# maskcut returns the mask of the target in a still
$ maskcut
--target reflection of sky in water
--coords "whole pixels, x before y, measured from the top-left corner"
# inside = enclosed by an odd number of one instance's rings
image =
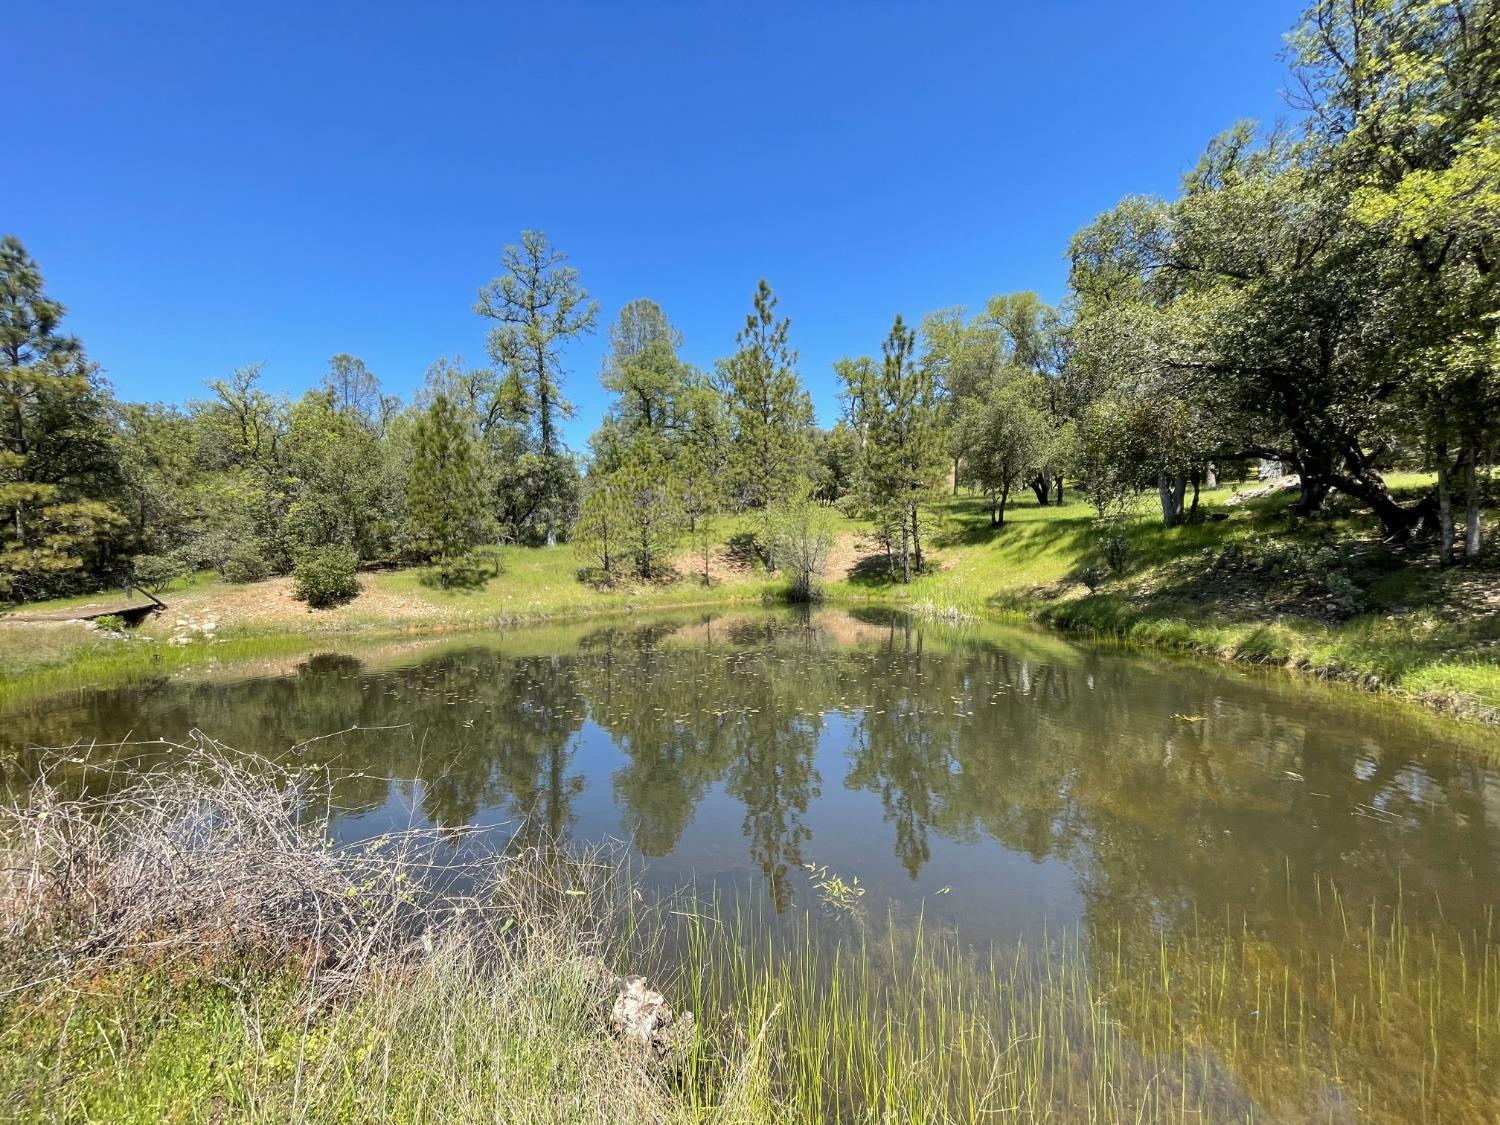
[[[824,780],[809,807],[810,838],[803,850],[804,860],[848,878],[858,877],[871,905],[887,901],[922,908],[929,917],[983,930],[987,936],[1005,940],[1054,932],[1078,923],[1082,906],[1071,867],[1057,859],[1034,860],[985,837],[961,842],[933,834],[930,857],[913,878],[896,855],[878,795],[842,785],[855,732],[852,717],[829,712],[816,746],[815,769]],[[711,883],[742,888],[758,870],[751,865],[742,826],[745,806],[719,783],[706,790],[673,848],[665,855],[643,859],[646,883],[667,890]],[[573,738],[569,772],[583,780],[583,788],[571,804],[573,837],[589,841],[629,841],[628,822],[610,788],[613,777],[629,760],[616,738],[589,720]],[[341,843],[408,827],[433,827],[422,811],[422,782],[391,781],[386,800],[369,809],[339,817],[333,834]],[[512,810],[496,805],[482,810],[471,823],[493,829],[505,839],[517,826]],[[790,877],[796,898],[805,902],[813,893],[811,873],[800,867]]]

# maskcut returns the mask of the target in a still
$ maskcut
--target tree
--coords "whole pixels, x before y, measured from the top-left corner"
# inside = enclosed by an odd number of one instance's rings
[[[859,454],[859,444],[853,427],[841,418],[831,429],[816,431],[813,442],[814,450],[813,473],[811,480],[812,496],[820,502],[833,503],[851,492],[854,486]]]
[[[1347,200],[1348,213],[1376,252],[1392,249],[1396,257],[1384,275],[1385,317],[1402,325],[1387,351],[1387,362],[1406,373],[1397,392],[1403,417],[1421,420],[1429,456],[1437,465],[1442,561],[1452,561],[1454,545],[1452,498],[1454,480],[1461,480],[1467,503],[1464,557],[1477,556],[1481,542],[1477,466],[1500,429],[1500,127],[1500,7],[1488,0],[1437,0],[1431,3],[1367,4],[1316,0],[1288,40],[1298,86],[1294,104],[1306,111],[1306,131],[1317,175]]]
[[[660,576],[666,558],[679,539],[684,525],[680,484],[670,466],[661,456],[656,442],[644,437],[633,444],[620,468],[611,475],[611,486],[617,495],[622,527],[639,576],[648,580]]]
[[[199,514],[192,500],[199,468],[195,460],[194,426],[191,417],[172,405],[130,403],[116,405],[115,455],[120,468],[123,488],[121,510],[130,522],[129,535],[132,550],[152,554],[165,554],[181,548],[191,535]]]
[[[504,372],[508,385],[505,395],[532,430],[536,452],[545,464],[539,474],[550,491],[544,498],[541,513],[547,545],[555,545],[558,524],[566,524],[568,498],[550,493],[565,477],[552,464],[564,458],[559,424],[573,413],[563,393],[562,349],[572,340],[595,329],[599,307],[579,284],[577,271],[566,264],[566,256],[551,246],[542,232],[523,231],[521,245],[507,245],[502,260],[507,272],[480,290],[475,312],[496,322],[488,336],[489,353]]]
[[[1406,537],[1431,508],[1428,503],[1406,506],[1392,498],[1381,475],[1396,450],[1400,380],[1393,377],[1392,361],[1408,328],[1391,303],[1391,251],[1350,221],[1346,198],[1316,169],[1310,149],[1274,135],[1259,143],[1246,125],[1217,138],[1185,181],[1183,197],[1171,204],[1129,200],[1082,231],[1073,244],[1073,279],[1084,321],[1103,319],[1128,332],[1093,332],[1094,339],[1120,339],[1122,363],[1111,377],[1133,382],[1132,394],[1181,399],[1192,406],[1190,423],[1212,421],[1217,455],[1256,455],[1287,461],[1301,474],[1303,512],[1316,510],[1331,488],[1368,503],[1391,536]]]
[[[41,271],[16,238],[0,238],[0,514],[0,595],[33,599],[83,583],[106,566],[113,536],[128,523],[114,505],[120,482],[108,417],[108,394],[76,338],[59,333],[64,307],[45,294]]]
[[[602,472],[597,474],[591,473],[585,479],[579,513],[570,536],[574,552],[580,558],[596,566],[606,584],[613,583],[615,568],[624,545],[625,528],[619,491],[609,473]]]
[[[383,436],[390,419],[401,405],[397,396],[384,395],[379,381],[367,368],[362,359],[341,353],[330,358],[328,371],[323,380],[323,388],[330,396],[333,409],[358,419],[366,429]]]
[[[209,380],[212,399],[190,404],[198,463],[202,469],[194,501],[198,516],[191,548],[195,562],[209,562],[221,571],[232,554],[256,561],[257,578],[269,571],[290,569],[294,545],[283,538],[287,511],[293,499],[290,474],[286,471],[284,442],[289,422],[289,404],[260,387],[262,368],[259,364],[237,369],[226,379]]]
[[[778,507],[774,515],[773,530],[778,554],[790,576],[789,596],[794,600],[807,601],[816,596],[821,582],[827,571],[828,562],[835,540],[834,522],[830,510],[805,493]]]
[[[976,486],[990,499],[992,528],[1003,525],[1010,492],[1024,484],[1043,457],[1050,421],[1038,403],[1037,376],[1013,371],[1011,379],[996,383],[985,398],[967,402],[955,426],[955,447],[964,450],[963,466],[966,480]]]
[[[437,562],[444,586],[448,584],[449,568],[480,541],[485,517],[479,475],[471,436],[465,420],[446,395],[438,393],[416,423],[413,436],[413,457],[408,487],[408,514],[412,539],[427,558]]]
[[[776,504],[790,498],[807,471],[813,414],[811,402],[795,370],[796,353],[789,348],[789,320],[775,318],[777,300],[765,279],[760,280],[745,326],[738,336],[739,350],[721,365],[720,379],[729,411],[730,447],[729,473],[737,507],[758,509],[763,515],[763,547],[768,567],[775,570],[775,553],[769,532],[770,513]]]
[[[341,406],[334,390],[310,391],[290,410],[284,445],[292,496],[282,533],[291,542],[293,556],[304,549],[338,545],[351,547],[360,559],[377,558],[390,548],[395,533],[379,436],[361,413]]]
[[[902,580],[909,582],[913,568],[923,566],[920,507],[935,492],[942,469],[942,451],[939,443],[938,407],[933,370],[915,361],[915,334],[898,314],[883,347],[883,361],[878,367],[869,361],[850,361],[840,366],[856,429],[864,437],[859,470],[866,513],[880,522],[883,514],[897,531]]]
[[[676,355],[683,339],[655,302],[641,298],[627,303],[608,330],[609,344],[601,377],[603,386],[617,397],[610,413],[627,439],[643,430],[664,441],[677,426],[679,401],[685,391],[690,369]]]

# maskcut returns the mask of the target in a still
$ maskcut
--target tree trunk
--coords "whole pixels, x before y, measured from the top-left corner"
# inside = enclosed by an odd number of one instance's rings
[[[909,547],[909,529],[903,516],[901,523],[901,553],[902,581],[909,584],[911,577],[911,563]]]
[[[918,506],[912,503],[910,511],[912,540],[914,549],[914,561],[916,569],[920,572],[923,566],[923,560],[918,513]]]
[[[1008,500],[1009,486],[1008,484],[1002,488],[1000,499],[998,520],[996,526],[1004,526],[1005,511]]]
[[[1439,444],[1436,450],[1440,534],[1439,549],[1440,566],[1450,566],[1453,561],[1454,533],[1454,521],[1452,507],[1450,471],[1446,445]]]
[[[953,459],[953,480],[952,493],[956,498],[959,494],[960,457],[955,456]]]
[[[992,492],[990,495],[990,526],[993,528],[1000,526],[1001,522],[998,505],[998,495]]]
[[[1063,475],[1060,471],[1056,478],[1056,504],[1061,507],[1064,502],[1064,480]]]
[[[1187,518],[1190,523],[1196,516],[1199,508],[1200,490],[1200,473],[1195,470],[1192,476],[1192,486],[1193,490],[1191,504],[1188,511]]]
[[[1205,465],[1204,480],[1202,484],[1211,491],[1217,487],[1217,475],[1214,463],[1210,462]]]
[[[1030,481],[1030,485],[1037,499],[1039,506],[1048,506],[1050,501],[1051,483],[1051,473],[1045,471],[1038,474]]]
[[[1163,472],[1158,474],[1158,489],[1159,501],[1164,527],[1171,528],[1175,526],[1179,503],[1174,496],[1174,488],[1175,482]]]
[[[1438,498],[1434,492],[1410,507],[1403,507],[1392,498],[1383,480],[1377,475],[1330,474],[1328,481],[1343,493],[1369,504],[1381,522],[1386,539],[1392,542],[1406,542],[1419,527],[1431,525],[1438,514]]]
[[[1464,548],[1464,558],[1470,560],[1475,559],[1480,553],[1482,538],[1480,501],[1477,484],[1477,463],[1479,456],[1477,441],[1471,438],[1469,444],[1468,455],[1465,470],[1465,482],[1467,498],[1466,525]]]
[[[1300,496],[1293,508],[1294,513],[1300,516],[1311,515],[1320,509],[1331,487],[1330,481],[1302,470],[1299,481]]]

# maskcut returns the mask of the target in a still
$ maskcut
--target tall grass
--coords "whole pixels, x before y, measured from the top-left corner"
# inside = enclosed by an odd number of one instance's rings
[[[81,798],[46,778],[0,815],[5,874],[0,894],[0,1117],[65,1120],[917,1121],[1486,1120],[1500,1115],[1500,950],[1492,932],[1466,933],[1414,919],[1403,902],[1353,907],[1338,887],[1319,880],[1310,903],[1290,890],[1274,934],[1229,917],[1083,930],[1001,947],[970,944],[946,926],[880,909],[829,876],[820,903],[778,914],[763,894],[645,894],[616,856],[483,846],[478,837],[399,833],[360,845],[335,845],[323,832],[324,781],[314,774],[232,754],[205,740]],[[699,1020],[697,1037],[663,1064],[613,1038],[605,1018],[624,970],[642,971]]]

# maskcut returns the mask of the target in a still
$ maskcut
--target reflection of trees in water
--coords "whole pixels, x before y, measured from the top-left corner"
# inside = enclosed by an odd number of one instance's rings
[[[742,827],[752,859],[763,871],[778,907],[789,899],[788,871],[801,861],[801,847],[811,836],[804,819],[822,781],[813,765],[821,723],[821,710],[811,702],[819,681],[827,681],[833,666],[817,653],[824,643],[816,632],[795,619],[759,617],[721,622],[707,620],[689,645],[657,646],[658,637],[618,636],[602,651],[593,651],[583,663],[592,719],[610,733],[628,761],[614,776],[614,791],[641,851],[651,857],[671,852],[706,791],[718,781],[746,807]]]
[[[1313,872],[1337,880],[1351,906],[1390,895],[1398,870],[1409,901],[1440,899],[1450,917],[1477,918],[1497,875],[1490,773],[1476,757],[1421,752],[1416,737],[1388,732],[1379,712],[1302,706],[1307,697],[1253,681],[1225,686],[1218,677],[1004,636],[999,643],[922,628],[896,616],[751,615],[592,631],[568,651],[533,657],[475,644],[394,671],[368,672],[352,656],[313,656],[292,675],[233,684],[159,684],[79,696],[22,714],[27,741],[60,745],[82,732],[180,737],[194,726],[241,748],[275,753],[303,739],[347,728],[408,724],[400,731],[358,733],[309,746],[307,756],[341,766],[335,801],[351,809],[375,808],[391,797],[390,779],[415,779],[424,816],[454,826],[494,808],[525,818],[535,830],[566,834],[584,781],[571,760],[586,717],[609,734],[625,759],[611,781],[629,832],[649,857],[672,852],[706,794],[717,784],[745,806],[740,831],[780,902],[811,835],[810,809],[824,782],[814,765],[825,711],[852,717],[846,785],[879,798],[895,855],[914,877],[930,859],[937,839],[971,842],[989,838],[1016,852],[1071,864],[1092,926],[1133,928],[1231,912],[1274,928],[1290,895],[1308,895]],[[11,773],[25,773],[25,756],[14,756]]]

